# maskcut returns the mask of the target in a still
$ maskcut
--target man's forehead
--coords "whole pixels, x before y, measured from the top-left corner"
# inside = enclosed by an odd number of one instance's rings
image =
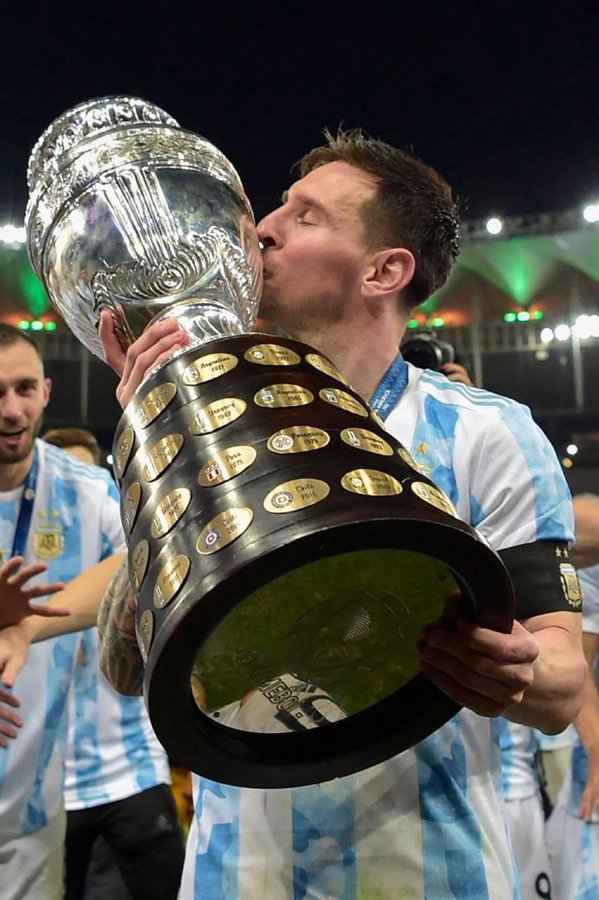
[[[292,185],[282,195],[283,203],[293,200],[301,200],[309,204],[327,206],[329,202],[346,206],[355,206],[370,198],[375,193],[377,186],[377,180],[373,175],[357,167],[341,161],[335,161],[318,167],[312,170]]]
[[[43,362],[34,348],[25,341],[20,340],[8,346],[0,346],[0,368],[4,373],[12,375],[12,380],[28,378],[40,379],[44,377],[44,367]]]

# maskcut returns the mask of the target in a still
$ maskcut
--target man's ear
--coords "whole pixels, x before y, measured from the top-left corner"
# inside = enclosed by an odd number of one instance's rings
[[[392,248],[379,251],[373,256],[370,266],[362,283],[362,296],[375,298],[401,292],[411,281],[415,272],[415,259],[411,251],[404,248]]]
[[[52,384],[51,379],[45,377],[43,385],[43,408],[45,409],[49,402]]]

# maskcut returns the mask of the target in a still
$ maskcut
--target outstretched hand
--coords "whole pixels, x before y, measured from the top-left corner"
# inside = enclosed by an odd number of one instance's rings
[[[509,635],[481,627],[464,619],[459,619],[452,629],[437,623],[426,630],[420,642],[421,666],[423,673],[439,688],[456,702],[483,716],[492,717],[504,714],[507,709],[522,702],[526,689],[532,684],[534,676],[533,665],[539,653],[539,646],[535,637],[516,620]]]
[[[64,583],[59,582],[26,586],[31,579],[47,570],[47,565],[43,563],[36,563],[25,565],[23,557],[19,556],[9,559],[0,569],[0,628],[17,624],[24,618],[33,614],[44,616],[65,616],[69,614],[69,610],[32,603],[34,599],[56,593],[64,588]]]
[[[167,360],[179,349],[187,345],[190,341],[189,335],[180,326],[176,318],[168,317],[161,320],[148,327],[138,339],[125,351],[122,346],[116,332],[114,319],[109,311],[105,310],[100,315],[99,335],[102,342],[107,362],[121,378],[116,390],[116,396],[120,406],[124,409],[147,374]]]
[[[9,741],[18,737],[18,729],[22,727],[23,721],[19,715],[13,712],[13,708],[18,708],[21,702],[11,693],[0,688],[0,747],[8,747]]]

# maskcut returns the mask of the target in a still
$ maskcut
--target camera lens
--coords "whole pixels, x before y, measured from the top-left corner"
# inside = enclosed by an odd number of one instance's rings
[[[454,348],[451,344],[439,340],[434,333],[424,332],[411,336],[401,347],[401,352],[405,360],[419,368],[437,371],[444,365],[455,360]]]

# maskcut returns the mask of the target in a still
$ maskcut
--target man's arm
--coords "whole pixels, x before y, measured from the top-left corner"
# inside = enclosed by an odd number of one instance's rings
[[[27,616],[16,625],[0,629],[0,681],[8,687],[12,687],[28,656],[28,648],[31,643],[96,626],[100,603],[111,577],[124,559],[124,554],[116,554],[105,559],[74,579],[55,597],[48,601],[47,606],[55,605],[59,608],[68,608],[68,615],[57,618],[49,618],[36,615]]]
[[[591,821],[594,812],[599,809],[599,692],[597,688],[595,669],[597,653],[599,646],[599,635],[583,633],[583,646],[587,664],[586,688],[582,707],[580,712],[574,721],[586,751],[589,761],[587,782],[581,799],[580,814],[586,821]]]
[[[515,621],[511,633],[507,635],[489,630],[462,619],[451,629],[436,625],[426,632],[420,647],[423,672],[442,690],[458,703],[484,716],[504,715],[515,721],[532,726],[549,733],[558,733],[574,719],[581,706],[586,673],[586,668],[581,641],[581,616],[575,613],[557,612],[531,618],[522,623]]]
[[[582,568],[599,564],[599,496],[588,493],[574,496],[573,503],[576,523],[575,542],[570,552],[572,560],[577,567]]]
[[[143,691],[143,663],[135,633],[135,615],[137,600],[129,580],[127,564],[123,563],[112,579],[102,602],[98,619],[98,626],[101,670],[115,689],[121,693],[128,695],[141,695]]]

